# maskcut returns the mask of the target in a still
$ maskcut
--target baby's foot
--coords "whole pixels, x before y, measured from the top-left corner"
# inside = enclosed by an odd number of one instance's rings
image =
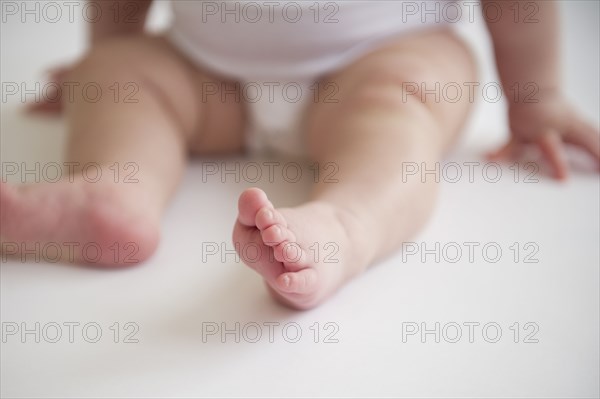
[[[293,208],[276,209],[262,190],[254,188],[243,191],[239,199],[239,214],[234,228],[233,237],[234,244],[244,262],[263,276],[272,294],[284,304],[301,309],[308,309],[319,304],[352,276],[365,268],[367,262],[364,249],[353,240],[348,232],[348,222],[338,209],[326,203],[312,202]]]
[[[110,184],[95,184],[77,180],[73,182],[66,181],[20,186],[11,186],[0,182],[0,250],[4,258],[8,255],[16,255],[24,261],[33,261],[41,258],[80,263],[90,263],[102,265],[120,265],[137,263],[149,257],[156,248],[158,241],[158,219],[149,212],[144,212],[142,206],[133,202],[136,198],[129,198],[129,192]]]

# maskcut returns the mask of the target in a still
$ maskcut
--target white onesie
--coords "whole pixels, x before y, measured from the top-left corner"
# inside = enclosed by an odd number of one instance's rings
[[[256,1],[207,1],[173,0],[174,21],[169,36],[174,45],[190,58],[206,68],[239,81],[249,107],[248,146],[256,150],[268,148],[296,154],[304,154],[303,136],[300,131],[302,116],[307,104],[314,99],[317,79],[322,75],[345,66],[402,34],[448,22],[448,16],[461,11],[448,9],[449,5],[459,7],[454,1],[407,1],[403,0],[373,1],[287,1],[262,0]],[[334,97],[335,88],[330,90]]]

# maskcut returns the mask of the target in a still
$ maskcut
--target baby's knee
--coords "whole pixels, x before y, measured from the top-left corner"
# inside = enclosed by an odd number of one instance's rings
[[[425,101],[421,101],[419,88],[414,89],[413,83],[416,79],[409,77],[412,75],[386,71],[380,73],[376,72],[369,76],[359,78],[351,91],[344,96],[343,104],[352,112],[371,110],[396,113],[410,110],[412,112],[418,109],[425,112],[427,109],[427,105]]]

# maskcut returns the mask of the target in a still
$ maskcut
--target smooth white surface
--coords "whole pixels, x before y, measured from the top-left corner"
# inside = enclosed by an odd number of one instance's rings
[[[221,182],[214,178],[202,185],[202,165],[198,159],[190,164],[181,188],[164,220],[164,238],[157,254],[144,266],[116,271],[42,263],[3,262],[1,266],[1,321],[7,323],[97,322],[104,332],[98,344],[86,343],[77,329],[74,342],[35,343],[30,335],[23,344],[18,336],[7,337],[1,348],[1,396],[22,397],[306,396],[505,397],[599,397],[599,183],[597,174],[578,172],[565,184],[541,176],[538,184],[514,184],[507,168],[499,184],[487,183],[477,174],[475,183],[443,183],[437,208],[427,227],[414,241],[433,246],[435,242],[497,242],[505,252],[498,263],[487,263],[476,251],[476,262],[436,263],[431,259],[422,264],[415,255],[403,263],[401,253],[375,266],[318,309],[298,314],[272,303],[256,274],[229,256],[223,263],[216,256],[203,263],[201,253],[202,242],[229,243],[238,193],[250,183]],[[44,68],[77,57],[84,45],[82,24],[23,24],[13,19],[1,25],[2,82],[35,82]],[[570,2],[563,4],[565,84],[568,95],[588,118],[598,124],[599,93],[598,2]],[[60,121],[23,115],[16,100],[2,102],[1,162],[44,162],[60,160],[64,128]],[[502,141],[506,128],[501,104],[479,103],[462,142],[447,160],[456,162],[481,161],[481,154]],[[226,344],[213,337],[202,343],[202,324],[208,322],[229,323],[297,322],[304,333],[298,344],[286,343],[278,327],[273,344],[265,337],[258,343],[236,342],[229,335]],[[466,326],[460,343],[434,342],[432,335],[423,344],[417,335],[402,343],[402,322],[445,323],[479,322],[472,344],[468,342]],[[279,178],[273,183],[259,183],[278,205],[296,204],[306,195],[307,184],[290,184]],[[508,247],[514,242],[539,244],[538,263],[515,263]],[[139,324],[138,343],[114,343],[110,327],[114,322]],[[338,343],[319,343],[313,343],[311,324],[333,322],[339,326]],[[513,343],[512,323],[520,322],[522,342],[524,322],[537,322],[539,343]],[[481,324],[497,322],[504,332],[498,343],[487,343],[481,335]],[[479,23],[474,32],[480,57],[490,55]],[[496,81],[489,58],[482,61],[482,81]],[[157,26],[167,17],[159,13],[154,16]]]

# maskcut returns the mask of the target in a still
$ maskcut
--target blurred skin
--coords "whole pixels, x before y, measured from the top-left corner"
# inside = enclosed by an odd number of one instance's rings
[[[339,102],[316,101],[307,107],[305,121],[308,155],[322,167],[332,162],[337,166],[336,184],[328,184],[322,179],[314,184],[308,201],[293,208],[276,208],[261,189],[244,190],[238,201],[238,216],[232,233],[236,248],[254,245],[260,249],[258,258],[247,258],[247,252],[237,250],[246,264],[262,276],[275,299],[300,310],[314,307],[373,263],[396,251],[422,227],[433,210],[438,184],[433,181],[403,180],[402,162],[423,162],[430,166],[440,161],[461,130],[470,107],[467,95],[456,101],[429,101],[420,93],[407,93],[401,82],[473,82],[476,78],[474,59],[465,44],[446,27],[408,34],[321,79],[339,87]],[[54,71],[57,80],[66,74],[75,81],[97,81],[108,85],[113,78],[140,82],[139,103],[124,105],[105,100],[95,104],[75,100],[66,107],[70,131],[68,156],[73,160],[107,165],[135,160],[142,185],[90,185],[82,181],[17,189],[0,185],[2,229],[15,241],[60,239],[64,242],[87,239],[109,249],[112,241],[137,243],[142,260],[148,258],[157,246],[162,215],[184,169],[186,151],[236,152],[243,146],[244,102],[199,100],[202,83],[215,78],[185,59],[166,39],[142,34],[150,1],[138,1],[136,24],[114,24],[110,18],[92,26],[90,53],[75,67]],[[583,121],[569,106],[559,89],[557,6],[551,1],[538,1],[537,23],[527,23],[522,16],[514,23],[514,2],[489,2],[503,8],[501,21],[488,21],[503,87],[508,96],[511,140],[492,157],[505,158],[529,143],[538,146],[553,168],[556,177],[563,180],[568,172],[562,144],[568,142],[583,148],[598,160],[599,135],[597,131]],[[323,252],[326,244],[333,244],[336,262],[310,256],[314,242]],[[532,90],[525,84],[533,82],[538,87],[535,104],[522,101]],[[58,112],[61,108],[42,103],[33,110]],[[299,256],[285,253],[290,243]],[[108,265],[119,264],[108,257],[101,261]],[[104,7],[113,7],[113,2],[99,2]],[[514,97],[514,86],[523,91]]]
[[[490,11],[484,14],[492,40],[498,69],[501,81],[509,106],[508,116],[511,135],[507,143],[488,157],[493,160],[512,159],[522,152],[524,146],[537,145],[552,167],[554,177],[562,180],[568,176],[568,162],[564,150],[565,143],[577,146],[588,152],[596,161],[600,161],[600,136],[597,129],[581,118],[562,94],[560,80],[559,21],[558,4],[554,1],[524,1],[518,8],[513,1],[482,0],[482,6],[491,2]],[[116,24],[109,18],[91,26],[91,45],[109,37],[141,32],[152,0],[135,0],[138,23]],[[44,101],[29,105],[29,111],[56,113],[61,112],[62,103]],[[61,82],[69,68],[59,67],[49,71],[49,81]],[[531,98],[538,100],[534,103],[522,101],[532,93],[532,86],[525,85],[533,82],[537,91]],[[107,14],[113,2],[99,2]],[[502,18],[496,18],[496,9],[501,11]]]

